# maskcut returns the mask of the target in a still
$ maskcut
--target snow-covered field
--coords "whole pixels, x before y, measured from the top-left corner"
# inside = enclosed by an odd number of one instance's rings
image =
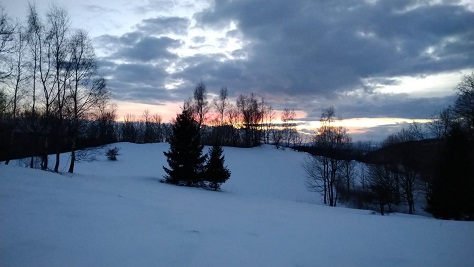
[[[436,220],[431,218],[398,214],[387,216],[374,215],[369,211],[327,207],[320,204],[320,198],[305,189],[305,177],[302,165],[305,154],[288,150],[284,151],[265,146],[251,149],[225,148],[226,163],[232,172],[230,180],[222,186],[222,192],[168,185],[159,182],[164,173],[162,166],[167,162],[162,152],[168,149],[168,144],[149,144],[143,145],[119,143],[120,155],[117,162],[107,161],[103,155],[98,156],[96,161],[78,163],[75,175],[62,175],[19,167],[13,162],[8,166],[0,165],[0,266],[281,266],[474,266],[474,223]],[[62,166],[65,172],[68,155],[64,155]]]

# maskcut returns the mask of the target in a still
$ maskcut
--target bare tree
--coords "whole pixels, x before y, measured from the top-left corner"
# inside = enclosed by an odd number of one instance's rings
[[[144,111],[142,115],[142,123],[144,124],[143,135],[143,142],[146,143],[152,143],[153,141],[153,132],[151,119],[151,115],[148,109]]]
[[[414,152],[414,147],[408,143],[398,145],[386,160],[390,164],[392,172],[396,174],[398,178],[398,185],[400,189],[401,196],[405,201],[408,206],[408,211],[411,215],[415,210],[415,202],[417,194],[420,188],[420,177],[419,179],[422,158],[421,160]],[[383,141],[383,146],[387,146],[405,142],[414,141],[418,140],[412,131],[404,129],[393,136],[389,136],[387,140]]]
[[[226,108],[227,108],[229,104],[228,97],[228,92],[227,87],[222,87],[219,94],[218,98],[213,101],[213,105],[219,115],[219,124],[220,126],[224,125],[225,121],[225,116]]]
[[[452,108],[448,107],[440,112],[436,115],[432,117],[432,121],[428,123],[428,128],[431,133],[435,138],[442,139],[446,137],[450,131],[452,125],[456,120],[456,116]]]
[[[400,143],[413,141],[417,141],[425,139],[426,135],[424,130],[422,129],[422,125],[416,122],[411,122],[413,123],[409,124],[408,128],[403,128],[398,132],[390,135],[383,141],[382,142],[382,147],[386,147],[392,145]]]
[[[121,133],[122,137],[122,141],[135,143],[137,140],[137,131],[135,123],[135,118],[132,114],[128,114],[124,117],[124,121],[122,125]]]
[[[240,119],[240,113],[238,109],[235,105],[230,104],[226,111],[227,119],[229,126],[230,132],[229,134],[230,138],[230,142],[232,146],[236,146],[238,142],[238,137],[236,129],[238,126],[241,120]]]
[[[109,93],[106,87],[106,80],[97,74],[96,56],[90,39],[84,30],[77,30],[68,41],[67,46],[68,61],[64,61],[63,65],[68,65],[70,74],[64,85],[64,89],[66,94],[66,84],[68,89],[67,95],[68,107],[70,117],[70,124],[68,136],[71,142],[71,159],[68,172],[72,173],[74,169],[76,144],[79,133],[81,122],[88,118],[88,114],[101,103],[106,102],[109,97]]]
[[[347,200],[350,196],[351,195],[351,191],[354,185],[355,169],[355,165],[356,165],[355,161],[348,159],[347,159],[342,162],[342,168],[341,175],[344,183],[344,187],[343,192],[344,192],[343,196],[345,196]]]
[[[69,19],[66,9],[54,5],[50,7],[47,15],[48,35],[50,39],[53,62],[53,66],[55,73],[55,82],[51,85],[56,87],[55,104],[55,113],[54,133],[57,138],[55,143],[56,145],[56,162],[54,168],[54,172],[59,172],[60,154],[60,146],[64,136],[63,132],[64,114],[64,109],[66,101],[66,90],[67,82],[71,74],[71,65],[67,63],[68,51],[67,52],[68,44]]]
[[[270,138],[273,133],[274,128],[275,129],[273,121],[274,121],[275,117],[276,114],[271,105],[267,104],[265,107],[263,115],[264,133],[264,142],[267,144],[271,143],[270,142]]]
[[[249,96],[240,95],[237,100],[237,106],[241,114],[242,119],[244,124],[245,138],[245,145],[249,147],[259,145],[260,141],[260,133],[259,129],[260,125],[263,115],[259,106],[259,104],[255,96],[252,94]]]
[[[307,185],[308,189],[313,191],[316,189],[323,192],[323,199],[325,204],[329,203],[330,206],[336,206],[338,199],[338,190],[343,180],[344,154],[351,142],[351,139],[347,133],[346,129],[342,127],[333,125],[335,118],[335,109],[331,107],[324,110],[321,117],[321,121],[322,125],[318,131],[318,133],[314,138],[314,145],[319,154],[306,162],[306,170],[308,178]]]
[[[196,120],[198,124],[200,128],[204,122],[205,122],[207,113],[209,112],[210,106],[209,108],[209,103],[207,100],[207,93],[205,84],[201,81],[202,82],[198,83],[194,91],[194,96],[193,100],[194,100],[193,106],[195,111],[195,115],[197,116]]]
[[[162,119],[161,115],[157,114],[153,114],[151,118],[153,125],[153,130],[155,137],[155,141],[159,142],[163,142],[163,136],[164,136],[162,131]]]
[[[28,116],[28,123],[32,131],[33,141],[33,149],[35,149],[37,144],[37,140],[38,130],[37,124],[36,93],[37,95],[36,88],[38,69],[38,65],[42,62],[40,61],[41,55],[42,29],[42,25],[36,9],[35,5],[29,2],[27,20],[26,36],[26,40],[30,57],[30,64],[31,104],[31,110]],[[30,159],[30,168],[34,168],[34,152]]]
[[[293,122],[296,116],[294,109],[291,109],[285,108],[281,116],[281,119],[283,123],[283,133],[287,148],[288,147],[289,147],[292,140],[294,140],[295,136],[297,133],[296,128],[296,124]]]
[[[15,57],[14,66],[12,73],[13,81],[12,88],[13,94],[11,102],[12,102],[12,118],[15,120],[18,114],[18,109],[19,103],[23,95],[22,86],[26,80],[27,77],[26,74],[25,46],[26,40],[24,31],[22,27],[18,26],[15,34],[15,45],[13,53],[14,57]]]
[[[367,177],[368,186],[370,190],[374,195],[375,199],[378,203],[381,215],[385,215],[385,206],[388,205],[389,210],[391,213],[391,205],[395,200],[397,192],[397,181],[394,173],[390,169],[387,165],[377,165],[373,164],[368,166]]]
[[[271,130],[272,138],[274,144],[277,150],[278,149],[279,149],[282,145],[284,138],[283,130],[276,128],[275,128]]]
[[[53,75],[53,60],[52,37],[46,30],[45,27],[38,27],[37,32],[35,32],[35,38],[37,38],[39,46],[38,71],[43,94],[42,95],[43,108],[41,122],[41,141],[42,145],[41,156],[41,169],[44,170],[48,169],[49,162],[48,158],[52,119],[54,96],[54,88],[55,78]]]
[[[469,75],[464,76],[461,81],[456,88],[458,96],[455,102],[454,108],[454,112],[459,116],[466,126],[466,127],[472,134],[474,130],[474,72]]]
[[[36,102],[36,82],[38,69],[39,59],[41,51],[40,49],[41,45],[42,24],[34,4],[30,3],[29,2],[27,19],[26,38],[27,46],[29,51],[31,63],[33,63],[29,65],[31,66],[30,73],[32,90],[31,94],[32,98],[32,113],[35,114],[36,112],[35,106]]]
[[[8,64],[9,60],[8,59],[8,54],[12,52],[14,48],[14,40],[15,26],[8,15],[0,4],[0,83],[4,82],[5,79],[8,78],[12,69],[11,65]]]
[[[327,205],[328,185],[328,181],[329,173],[328,164],[329,160],[327,157],[315,155],[308,155],[303,165],[303,167],[306,173],[307,178],[306,182],[306,186],[309,191],[323,194],[323,203]]]
[[[15,131],[18,124],[17,118],[19,111],[19,105],[21,101],[25,94],[24,86],[26,79],[26,71],[25,48],[24,50],[25,42],[25,35],[22,27],[17,25],[14,37],[14,48],[11,54],[13,58],[12,66],[13,68],[10,74],[10,81],[7,83],[11,89],[11,97],[8,104],[11,108],[11,114],[10,116],[11,120],[10,133],[9,132],[10,138],[6,148],[7,154],[11,154],[12,150],[14,149],[12,145],[15,139]],[[8,165],[10,160],[8,157],[4,164]]]
[[[107,101],[101,101],[97,106],[97,111],[94,115],[98,126],[96,131],[94,131],[94,137],[99,139],[99,143],[110,143],[116,141],[116,131],[114,126],[116,117],[116,105],[114,104],[109,105]]]
[[[3,88],[0,87],[0,121],[2,121],[4,116],[5,116],[6,111],[7,107],[7,97],[4,91],[3,92]]]

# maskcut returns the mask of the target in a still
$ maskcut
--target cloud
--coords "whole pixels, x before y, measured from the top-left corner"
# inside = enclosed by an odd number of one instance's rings
[[[251,44],[247,47],[251,56],[247,65],[264,82],[261,86],[270,86],[275,90],[283,93],[314,94],[326,97],[334,97],[334,93],[352,90],[363,86],[362,79],[366,77],[389,77],[399,75],[418,75],[457,70],[474,67],[474,52],[472,38],[474,31],[474,13],[464,6],[450,3],[427,4],[423,1],[378,1],[371,3],[360,1],[270,1],[216,1],[214,6],[196,16],[201,26],[217,28],[232,21],[236,22],[240,31]],[[426,50],[430,50],[430,56],[426,55]]]
[[[301,107],[307,112],[307,117],[303,120],[310,121],[319,120],[323,109],[331,106],[335,106],[337,116],[343,119],[360,118],[387,118],[428,119],[443,109],[446,108],[454,102],[455,94],[443,97],[428,97],[413,98],[406,94],[390,94],[374,93],[370,93],[358,95],[339,95],[339,97],[331,100],[315,98],[312,102],[310,98],[305,102],[300,103],[296,102],[292,108]]]
[[[206,37],[204,36],[196,36],[192,38],[193,42],[199,44],[204,43],[206,41]]]
[[[109,7],[106,7],[94,4],[85,4],[83,7],[89,12],[95,13],[93,14],[102,16],[107,13],[121,13],[118,9]]]
[[[344,118],[373,117],[389,117],[415,119],[427,119],[431,117],[454,102],[454,95],[443,97],[433,97],[411,98],[404,94],[398,94],[396,95],[375,95],[367,99],[354,99],[349,103],[340,106],[339,112]]]
[[[136,28],[142,32],[147,35],[153,35],[172,34],[185,35],[187,32],[190,25],[190,21],[186,18],[176,17],[157,17],[143,20]]]
[[[147,62],[155,60],[163,60],[175,58],[178,56],[168,50],[171,48],[175,48],[180,46],[182,42],[166,37],[142,37],[135,43],[123,49],[116,54],[117,57],[122,58],[128,60],[136,61]]]
[[[189,97],[197,82],[204,81],[210,92],[216,92],[223,86],[227,86],[232,96],[253,92],[270,100],[276,109],[291,108],[305,111],[308,115],[307,120],[318,120],[322,108],[334,104],[343,118],[366,117],[384,117],[427,118],[440,109],[452,103],[453,96],[435,98],[428,95],[414,99],[409,93],[380,94],[377,88],[400,83],[399,77],[413,77],[453,72],[474,68],[474,12],[455,1],[418,1],[414,0],[394,1],[318,1],[216,0],[215,4],[191,17],[161,17],[145,18],[128,32],[119,36],[103,35],[94,40],[104,52],[102,59],[106,65],[101,68],[108,74],[123,100],[144,101],[155,99],[162,101],[180,101]],[[240,43],[231,50],[222,51],[222,47],[231,47],[233,39]],[[213,33],[225,31],[217,38]],[[181,49],[188,49],[187,53],[177,53]],[[174,89],[168,90],[171,83]],[[213,39],[219,43],[212,44]]]

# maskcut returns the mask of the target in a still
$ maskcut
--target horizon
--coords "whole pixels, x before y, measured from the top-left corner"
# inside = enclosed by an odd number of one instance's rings
[[[353,139],[381,140],[410,122],[425,122],[436,113],[452,104],[455,96],[455,88],[463,76],[474,71],[474,56],[467,40],[474,36],[474,5],[469,1],[368,1],[333,3],[306,1],[295,3],[274,0],[270,5],[265,1],[152,1],[136,3],[125,1],[98,1],[86,0],[80,3],[69,0],[56,3],[66,9],[71,19],[71,28],[85,28],[93,41],[100,71],[108,80],[119,119],[128,114],[140,117],[144,110],[160,114],[165,122],[174,118],[184,100],[190,97],[196,84],[200,81],[206,83],[210,98],[226,85],[232,100],[239,95],[253,93],[269,102],[275,110],[293,109],[300,115],[301,130],[311,131],[318,122],[322,109],[334,105],[338,116],[347,124]],[[22,1],[0,2],[9,16],[24,22],[28,4]],[[53,2],[47,0],[35,0],[41,18]]]

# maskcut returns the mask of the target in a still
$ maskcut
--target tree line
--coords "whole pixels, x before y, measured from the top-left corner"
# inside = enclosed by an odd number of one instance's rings
[[[56,154],[53,172],[59,172],[60,152],[70,151],[71,159],[68,172],[74,172],[75,153],[79,138],[84,135],[92,119],[105,131],[112,118],[108,102],[110,95],[105,78],[98,71],[98,64],[91,40],[85,30],[71,28],[70,19],[66,10],[53,4],[42,17],[39,13],[35,5],[30,3],[25,21],[13,21],[2,7],[0,16],[0,117],[2,148],[2,155],[7,164],[11,158],[27,154],[32,157],[30,167],[33,167],[34,155],[41,158],[41,169],[45,170],[49,168],[48,153]]]
[[[294,110],[284,109],[281,115],[281,122],[277,122],[277,114],[269,102],[263,98],[259,98],[253,93],[248,95],[240,94],[236,99],[234,103],[229,99],[229,93],[227,87],[222,87],[219,92],[218,96],[210,101],[208,95],[206,86],[203,81],[196,85],[194,90],[193,97],[184,102],[184,108],[192,111],[192,115],[202,129],[201,138],[204,144],[211,145],[218,143],[221,145],[239,147],[249,147],[258,146],[263,143],[266,144],[274,144],[278,147],[283,146],[294,146],[301,145],[303,141],[303,137],[296,129],[296,114]]]
[[[304,165],[307,176],[307,186],[309,190],[321,193],[324,203],[335,207],[340,201],[363,208],[375,208],[382,214],[394,211],[395,207],[406,207],[409,214],[415,213],[416,203],[422,203],[422,208],[436,217],[450,219],[474,219],[474,74],[464,76],[456,88],[457,97],[453,105],[441,111],[427,124],[412,123],[408,127],[388,136],[376,150],[367,149],[363,154],[356,152],[346,129],[334,124],[335,118],[334,108],[328,108],[323,111],[321,118],[322,126],[314,136],[310,147],[302,149],[311,153]],[[355,168],[357,159],[359,168]]]

